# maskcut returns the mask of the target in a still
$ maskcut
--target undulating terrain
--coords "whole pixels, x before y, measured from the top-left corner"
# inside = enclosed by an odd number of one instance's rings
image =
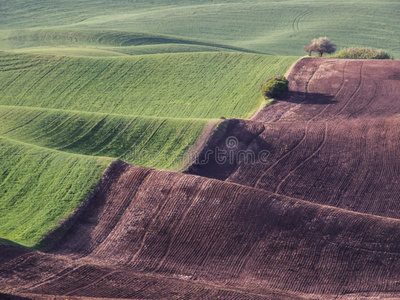
[[[0,300],[211,299],[400,299],[400,236],[399,189],[400,157],[400,61],[353,60],[304,57],[302,47],[315,37],[328,35],[339,47],[358,46],[384,48],[398,58],[400,53],[399,1],[234,0],[102,1],[0,0]],[[258,89],[268,77],[287,73],[290,92],[281,100],[264,100]]]
[[[290,70],[291,93],[286,98],[259,111],[252,120],[231,119],[219,123],[204,147],[202,152],[219,147],[232,156],[241,150],[258,153],[266,149],[270,155],[267,160],[250,163],[221,165],[214,161],[200,165],[193,164],[185,174],[133,166],[121,161],[113,162],[92,194],[80,209],[65,222],[62,228],[49,234],[43,242],[47,254],[4,246],[2,272],[4,285],[18,294],[46,299],[47,295],[60,295],[81,297],[137,299],[206,298],[259,299],[318,299],[323,298],[399,297],[400,259],[397,174],[399,170],[396,140],[400,130],[396,101],[396,83],[400,69],[399,62],[385,62],[305,58],[297,62]],[[364,94],[370,86],[382,92],[374,96],[375,103],[381,103],[381,109],[388,100],[393,104],[390,110],[378,110]],[[370,70],[369,76],[346,69],[349,64],[360,65],[360,70]],[[238,144],[233,147],[225,141],[234,137]],[[358,80],[359,85],[349,84],[352,80]]]
[[[97,1],[77,0],[72,3],[66,0],[18,0],[14,1],[0,0],[2,16],[0,23],[0,48],[7,50],[30,47],[49,47],[79,46],[108,48],[130,54],[218,51],[240,51],[282,55],[303,55],[302,47],[308,40],[320,36],[327,36],[336,41],[339,47],[364,46],[387,49],[396,56],[400,56],[400,48],[398,38],[400,27],[398,20],[400,5],[397,0],[385,0],[379,1],[369,0],[335,1],[276,0],[272,1],[250,0],[132,0]]]

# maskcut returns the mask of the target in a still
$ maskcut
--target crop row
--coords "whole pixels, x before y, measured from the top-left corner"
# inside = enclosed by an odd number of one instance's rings
[[[151,167],[177,169],[190,161],[190,156],[188,152],[195,144],[209,120],[200,120],[141,117],[94,113],[88,113],[49,109],[40,109],[24,107],[18,107],[0,106],[0,135],[12,139],[27,143],[57,150],[79,154],[119,158],[134,164]]]
[[[296,58],[288,57],[265,56],[250,54],[208,53],[197,53],[195,54],[171,54],[110,58],[79,58],[75,57],[43,58],[40,65],[22,70],[12,70],[0,73],[0,90],[2,94],[0,104],[7,105],[25,106],[133,115],[188,118],[247,117],[263,103],[257,87],[267,78],[284,72]],[[21,55],[24,61],[28,55]],[[33,61],[37,56],[31,56]]]
[[[9,140],[5,138],[0,138],[0,220],[0,236],[26,246],[33,247],[38,246],[46,234],[55,227],[85,200],[101,178],[103,172],[112,159],[93,157],[64,153]]]

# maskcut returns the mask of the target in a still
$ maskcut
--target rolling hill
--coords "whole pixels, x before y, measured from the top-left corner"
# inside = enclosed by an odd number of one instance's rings
[[[268,54],[289,55],[303,55],[302,46],[313,38],[320,36],[328,36],[341,47],[357,46],[383,48],[391,52],[396,56],[400,56],[400,46],[397,34],[400,28],[397,21],[400,4],[397,0],[374,1],[355,0],[351,1],[283,0],[269,1],[251,0],[241,1],[237,0],[191,1],[182,0],[160,1],[134,1],[118,0],[111,3],[103,2],[92,3],[86,0],[75,1],[73,6],[66,0],[48,1],[12,1],[1,0],[3,14],[0,26],[0,48],[7,49],[48,45],[80,45],[103,46],[108,44],[121,45],[120,35],[144,35],[138,42],[134,42],[135,38],[123,38],[123,44],[160,45],[173,43],[187,49],[188,44],[205,44],[222,49],[235,47]],[[169,37],[152,38],[163,34]]]
[[[119,158],[136,165],[174,170],[184,170],[195,158],[195,150],[201,147],[205,136],[213,129],[222,113],[228,116],[248,116],[263,103],[257,89],[259,83],[271,75],[283,73],[295,59],[294,57],[279,57],[250,54],[216,53],[172,54],[126,57],[91,57],[99,52],[89,50],[88,57],[64,56],[43,54],[20,54],[0,53],[0,136],[4,142],[3,152],[0,159],[4,167],[1,183],[5,191],[1,198],[3,225],[0,229],[0,237],[31,247],[39,247],[44,235],[56,227],[58,223],[83,203],[106,167],[114,159]],[[75,182],[80,192],[74,191],[71,196],[68,191]],[[40,169],[42,157],[47,157],[44,170]],[[53,175],[55,183],[47,190],[46,184],[50,184]],[[252,94],[251,101],[243,101],[247,94]],[[231,81],[232,89],[224,84],[227,80]],[[97,166],[95,162],[99,160],[108,162]],[[64,173],[69,174],[67,182],[63,182]],[[38,186],[32,184],[37,180],[41,182]],[[57,169],[57,163],[66,166]],[[44,215],[50,216],[37,222]],[[207,86],[212,80],[215,85]],[[28,213],[32,206],[37,207]],[[20,167],[22,163],[26,169]]]
[[[70,153],[94,156],[120,158],[133,164],[151,167],[174,169],[184,168],[184,163],[190,163],[185,156],[190,148],[194,146],[204,130],[210,130],[216,122],[212,120],[199,120],[146,117],[133,117],[118,115],[49,109],[5,106],[0,106],[0,136],[29,144]]]
[[[400,118],[399,61],[386,61],[304,58],[302,47],[315,37],[327,36],[340,47],[383,47],[396,57],[400,57],[399,22],[400,3],[396,0],[309,1],[301,0],[116,0],[112,1],[64,0],[0,0],[0,299],[23,300],[244,299],[399,299],[400,295],[399,153]],[[264,100],[259,93],[260,84],[268,78],[285,73],[290,82],[290,92],[280,101]]]
[[[60,222],[69,216],[89,195],[97,184],[107,166],[111,163],[112,159],[69,154],[10,140],[6,138],[0,137],[0,216],[1,222],[0,227],[1,237],[28,247],[38,248],[46,235],[53,229],[58,226]]]
[[[25,106],[132,115],[182,118],[191,118],[250,117],[264,102],[258,90],[258,86],[271,76],[284,73],[297,58],[246,54],[220,53],[167,54],[109,58],[72,57],[46,56],[4,53],[0,58],[0,91],[2,95],[0,105]]]
[[[9,287],[18,286],[21,295],[32,295],[33,299],[47,296],[81,297],[127,299],[170,299],[174,297],[188,299],[213,298],[232,299],[332,299],[353,299],[358,296],[371,297],[399,297],[399,291],[399,220],[358,213],[291,198],[236,184],[190,175],[130,166],[122,162],[115,162],[106,173],[107,179],[91,199],[62,240],[55,244],[50,254],[17,250],[9,246],[2,246],[2,284]]]
[[[194,165],[189,168],[190,173],[229,181],[299,199],[354,211],[398,219],[399,180],[396,174],[400,171],[398,145],[398,137],[400,133],[400,108],[398,82],[400,71],[400,61],[311,59],[305,58],[296,63],[291,69],[289,76],[291,92],[286,99],[279,101],[262,109],[250,120],[230,120],[222,124],[203,152],[221,150],[226,150],[230,157],[238,157],[239,152],[252,151],[256,153],[267,150],[269,155],[267,161],[256,161],[249,163],[236,159],[232,165],[229,158],[223,165],[212,159],[206,164]],[[229,148],[226,140],[236,138],[234,147]],[[200,161],[204,160],[200,155]]]

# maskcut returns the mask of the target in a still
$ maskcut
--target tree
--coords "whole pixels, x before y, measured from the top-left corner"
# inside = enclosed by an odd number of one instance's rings
[[[262,95],[266,98],[276,98],[278,99],[284,96],[287,91],[288,93],[289,87],[289,81],[283,76],[275,76],[270,78],[262,85],[260,90]]]
[[[304,51],[308,52],[309,56],[311,56],[313,51],[314,51],[312,46],[311,44],[303,47]]]
[[[336,50],[336,45],[330,41],[327,37],[321,37],[317,39],[313,39],[309,45],[303,47],[305,48],[303,48],[311,57],[312,52],[316,52],[321,58],[325,53],[329,54],[334,53]]]

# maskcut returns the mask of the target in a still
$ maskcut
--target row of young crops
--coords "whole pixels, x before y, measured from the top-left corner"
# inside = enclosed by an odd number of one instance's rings
[[[360,46],[386,49],[396,57],[400,54],[397,33],[399,29],[398,20],[399,1],[389,0],[383,2],[358,0],[350,2],[312,1],[297,0],[289,1],[262,1],[258,0],[232,1],[221,0],[209,1],[191,1],[177,0],[148,2],[119,0],[112,3],[93,3],[87,0],[77,1],[72,5],[63,0],[54,2],[18,1],[1,3],[4,13],[0,25],[0,49],[8,49],[52,45],[79,45],[103,47],[108,46],[150,45],[150,52],[155,53],[159,45],[173,43],[183,51],[192,43],[203,44],[221,49],[225,46],[232,50],[237,47],[266,54],[285,55],[303,55],[302,46],[313,37],[328,35],[339,47]],[[165,46],[158,50],[164,52]]]
[[[74,58],[68,57],[42,58],[39,66],[18,69],[0,73],[0,89],[2,93],[0,104],[7,105],[46,107],[71,110],[114,113],[130,115],[189,118],[249,117],[250,113],[259,108],[262,102],[258,87],[265,79],[273,75],[283,73],[297,58],[240,54],[214,53],[197,53],[195,54],[170,54],[132,57],[128,58]],[[14,55],[5,54],[0,61],[0,68],[15,60]],[[26,59],[26,55],[21,55],[21,59]]]
[[[208,123],[210,127],[216,121],[211,121],[199,119],[182,119],[128,116],[97,113],[91,113],[62,110],[6,106],[0,106],[0,136],[30,144],[70,153],[98,156],[104,156],[122,159],[132,164],[158,168],[176,169],[183,168],[185,163],[189,163],[187,153],[195,144]]]

